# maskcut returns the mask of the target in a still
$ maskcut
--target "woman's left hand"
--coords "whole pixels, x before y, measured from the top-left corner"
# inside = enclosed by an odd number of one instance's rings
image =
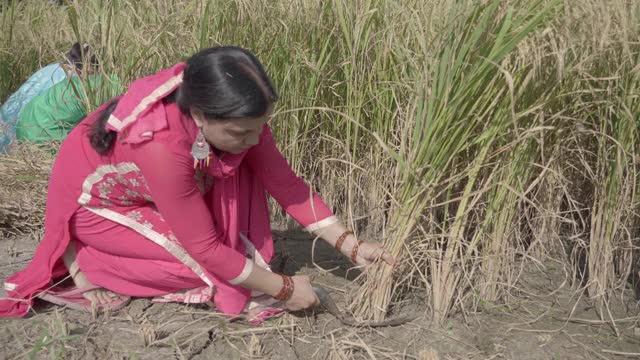
[[[365,241],[359,247],[357,251],[356,261],[356,265],[368,265],[373,263],[381,259],[389,265],[395,265],[397,261],[381,244],[373,242],[369,242]]]

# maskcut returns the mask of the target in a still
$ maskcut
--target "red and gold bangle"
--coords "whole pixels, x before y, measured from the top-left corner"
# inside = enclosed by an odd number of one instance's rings
[[[282,274],[278,274],[282,277],[283,282],[283,286],[279,292],[274,298],[277,300],[284,301],[288,301],[292,297],[294,289],[294,284],[292,278],[288,276]]]
[[[345,240],[348,235],[353,235],[353,232],[349,230],[346,230],[338,239],[335,244],[335,249],[339,252],[341,252],[341,248]]]
[[[351,255],[351,260],[353,264],[356,264],[356,260],[358,251],[360,246],[364,241],[365,240],[361,240],[352,248]]]

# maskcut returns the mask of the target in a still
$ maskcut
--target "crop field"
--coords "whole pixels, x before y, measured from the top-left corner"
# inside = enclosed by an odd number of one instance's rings
[[[640,359],[640,195],[640,77],[640,0],[77,0],[73,1],[9,0],[0,2],[0,101],[5,101],[35,70],[61,60],[73,42],[89,43],[95,50],[103,73],[119,77],[123,93],[130,82],[186,59],[197,50],[218,45],[239,45],[252,51],[263,63],[280,96],[271,125],[279,147],[291,165],[359,237],[382,242],[402,262],[394,272],[381,264],[359,269],[302,229],[271,201],[276,256],[271,266],[288,274],[305,274],[328,288],[341,309],[359,319],[378,320],[411,314],[416,320],[394,328],[351,328],[321,309],[283,315],[257,326],[231,321],[209,306],[153,303],[148,299],[136,299],[114,314],[88,314],[39,302],[25,319],[0,319],[0,359],[105,359]],[[0,159],[0,276],[2,280],[27,265],[42,235],[47,182],[58,144],[15,143]],[[88,84],[83,90],[87,112],[109,98]]]

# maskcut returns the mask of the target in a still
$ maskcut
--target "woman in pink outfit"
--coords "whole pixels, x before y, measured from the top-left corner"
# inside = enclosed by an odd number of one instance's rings
[[[239,314],[246,310],[252,294],[266,294],[289,310],[308,308],[318,303],[308,277],[276,275],[267,266],[274,252],[265,190],[269,192],[290,215],[309,231],[319,236],[358,264],[364,265],[381,258],[391,265],[396,260],[376,243],[359,241],[336,218],[323,202],[292,170],[277,148],[268,124],[277,95],[261,64],[250,52],[238,47],[217,47],[198,52],[187,61],[134,82],[125,94],[106,103],[80,123],[64,141],[54,164],[50,180],[45,223],[45,235],[28,267],[7,279],[4,285],[9,297],[0,301],[0,316],[25,316],[36,297],[79,308],[122,306],[129,297],[154,297],[154,301],[176,301],[189,303],[214,301],[218,309],[227,314]],[[73,280],[72,287],[63,287],[58,283],[69,274]]]

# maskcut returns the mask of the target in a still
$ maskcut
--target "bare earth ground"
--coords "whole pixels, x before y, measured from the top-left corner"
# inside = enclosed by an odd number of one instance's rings
[[[203,305],[155,304],[146,299],[136,299],[125,308],[109,316],[105,314],[96,316],[45,304],[36,305],[37,313],[25,319],[0,319],[0,358],[121,359],[422,359],[607,359],[640,358],[640,328],[639,305],[633,301],[615,303],[611,310],[613,318],[618,319],[617,329],[599,320],[592,306],[582,299],[577,302],[575,291],[569,287],[561,267],[547,264],[544,272],[532,268],[523,278],[510,305],[484,304],[478,313],[456,315],[443,327],[432,324],[419,300],[408,301],[400,305],[399,313],[420,315],[418,319],[399,328],[356,329],[343,326],[329,314],[321,312],[286,315],[257,326],[225,322],[224,317]],[[344,292],[355,272],[347,272],[348,264],[323,243],[317,242],[315,249],[315,266],[311,259],[312,237],[299,231],[275,231],[277,255],[272,264],[278,271],[284,256],[284,272],[309,274],[317,282],[328,287],[339,306],[344,306]],[[36,246],[36,240],[25,238],[0,240],[0,280],[25,266]]]

